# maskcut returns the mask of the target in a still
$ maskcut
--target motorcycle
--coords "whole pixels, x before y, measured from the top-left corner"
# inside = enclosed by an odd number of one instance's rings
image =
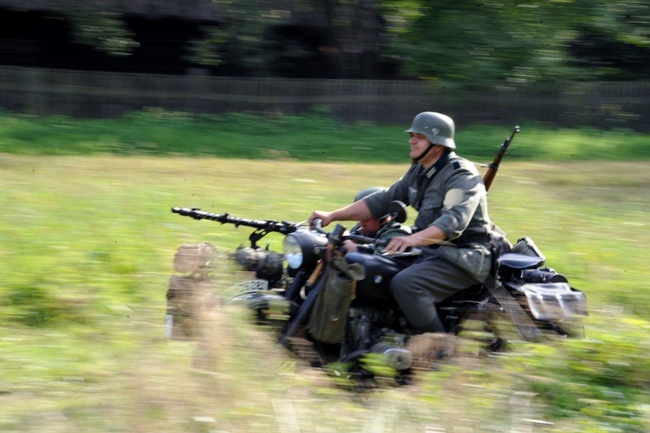
[[[237,262],[249,271],[255,271],[256,278],[237,285],[221,294],[222,301],[244,304],[255,312],[258,322],[273,326],[282,345],[314,366],[341,365],[351,374],[364,378],[375,374],[367,368],[369,358],[375,357],[399,377],[417,369],[430,369],[449,347],[445,344],[422,345],[423,335],[415,335],[389,292],[391,278],[415,261],[422,250],[413,249],[398,255],[381,254],[381,242],[349,232],[339,223],[330,232],[322,228],[321,221],[314,219],[312,227],[287,221],[255,220],[207,212],[194,208],[174,207],[172,212],[182,216],[253,228],[248,245],[237,250]],[[493,265],[491,275],[485,282],[463,290],[435,305],[441,322],[438,336],[473,335],[486,351],[495,352],[505,350],[509,341],[515,339],[536,342],[549,338],[584,337],[582,317],[588,314],[585,293],[572,287],[566,277],[545,265],[546,258],[529,237],[522,237],[513,246],[495,226],[492,235]],[[483,179],[487,191],[494,178],[500,163],[519,128],[518,125],[501,146]],[[180,290],[172,290],[171,283],[168,293],[167,336],[173,336],[173,322],[183,311],[172,303]],[[283,254],[261,248],[257,243],[272,232],[284,235]],[[390,210],[391,220],[403,224],[407,218],[405,204],[393,201]],[[344,244],[347,239],[370,247],[346,253]],[[171,279],[179,287],[187,287],[187,279]]]
[[[332,231],[323,230],[320,220],[315,220],[312,227],[285,221],[253,220],[188,208],[175,208],[171,212],[187,217],[255,228],[249,237],[250,246],[239,249],[236,257],[245,270],[256,271],[256,279],[235,286],[221,295],[226,302],[243,304],[254,311],[258,322],[273,326],[281,344],[313,366],[321,367],[333,363],[345,366],[349,373],[365,377],[374,375],[363,366],[368,355],[373,354],[399,375],[418,369],[430,368],[441,355],[439,347],[435,348],[436,353],[414,354],[409,344],[419,337],[411,332],[403,315],[391,296],[388,286],[391,278],[415,260],[422,251],[415,249],[396,255],[381,254],[374,239],[348,233],[343,225],[337,224]],[[444,328],[440,334],[459,336],[474,323],[480,323],[481,343],[487,351],[503,351],[512,335],[501,335],[497,321],[506,319],[518,333],[517,338],[535,342],[554,337],[583,337],[581,317],[587,314],[585,293],[570,286],[565,276],[545,266],[545,257],[530,238],[520,238],[508,252],[502,253],[496,258],[492,277],[485,283],[468,288],[435,305]],[[260,247],[257,242],[270,233],[284,234],[283,253],[279,254]],[[392,202],[391,219],[400,223],[406,220],[405,205],[399,202]],[[343,245],[346,239],[372,246],[360,252],[345,252]]]

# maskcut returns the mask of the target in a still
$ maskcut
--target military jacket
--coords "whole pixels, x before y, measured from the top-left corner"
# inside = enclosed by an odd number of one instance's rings
[[[446,235],[445,241],[424,250],[428,255],[442,257],[454,263],[482,281],[487,277],[491,265],[489,243],[486,238],[491,226],[487,205],[487,193],[480,174],[473,163],[450,151],[444,155],[432,166],[426,169],[419,163],[413,164],[406,174],[387,189],[364,198],[373,216],[377,217],[386,214],[390,201],[399,200],[417,210],[418,214],[415,220],[414,231],[418,231],[434,225],[440,228]]]

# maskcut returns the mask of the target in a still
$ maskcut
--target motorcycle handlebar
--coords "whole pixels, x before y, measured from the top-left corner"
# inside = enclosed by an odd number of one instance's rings
[[[377,239],[370,237],[359,235],[351,234],[347,237],[351,240],[355,242],[369,244],[373,244],[379,247],[384,247],[388,245],[389,240],[383,239]]]
[[[318,218],[314,218],[316,219],[312,220],[312,227],[318,232],[322,234],[329,234],[323,229],[322,224],[322,219]]]
[[[389,243],[389,239],[377,239],[370,237],[359,235],[351,234],[345,237],[357,243],[373,245],[380,248],[386,247]],[[391,258],[410,257],[418,255],[422,253],[422,250],[419,248],[411,248],[406,251],[402,253],[396,254],[381,254]]]

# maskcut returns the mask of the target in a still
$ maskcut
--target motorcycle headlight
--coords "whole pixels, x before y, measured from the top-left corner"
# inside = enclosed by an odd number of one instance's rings
[[[289,268],[296,269],[303,267],[309,267],[315,265],[321,253],[327,245],[327,238],[324,236],[309,230],[300,230],[286,236],[283,245],[283,252]]]
[[[285,237],[283,245],[283,253],[289,267],[293,269],[298,269],[302,265],[303,259],[303,254],[298,238],[290,234]]]

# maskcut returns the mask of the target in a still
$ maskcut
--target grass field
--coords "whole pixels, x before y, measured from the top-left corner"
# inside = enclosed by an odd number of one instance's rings
[[[470,357],[425,377],[420,385],[358,396],[334,387],[315,372],[309,373],[276,348],[264,332],[249,327],[236,311],[220,311],[206,346],[163,339],[165,295],[177,246],[208,240],[228,252],[247,240],[248,230],[175,216],[169,209],[175,205],[250,218],[302,221],[316,208],[330,209],[348,203],[360,188],[386,184],[403,174],[407,164],[338,164],[277,158],[271,161],[190,157],[112,156],[31,156],[0,153],[0,178],[5,191],[0,200],[0,272],[4,279],[0,291],[0,403],[0,432],[338,432],[457,431],[641,432],[650,430],[650,368],[647,312],[650,305],[648,201],[650,174],[646,162],[614,162],[528,163],[513,161],[504,163],[490,191],[490,216],[513,238],[530,236],[548,257],[547,262],[587,294],[591,313],[586,323],[589,341],[523,346],[508,358],[484,359]],[[237,271],[226,267],[217,273],[221,288],[237,280]],[[197,368],[197,358],[213,350],[209,368]],[[270,238],[271,246],[279,249],[281,238]]]
[[[60,116],[41,117],[0,113],[0,152],[33,155],[83,155],[112,154],[117,155],[214,157],[252,160],[289,159],[306,162],[391,163],[404,161],[407,136],[404,131],[410,125],[390,124],[344,123],[319,110],[299,116],[282,115],[264,116],[236,113],[217,115],[195,115],[151,109],[146,111],[130,113],[120,118],[110,119],[76,119]],[[456,125],[456,141],[463,156],[482,162],[490,162],[500,144],[510,135],[516,123],[521,127],[508,153],[508,161],[566,162],[592,160],[607,161],[650,160],[650,139],[645,135],[628,130],[561,129],[548,125],[513,119],[513,123],[500,126],[470,125]]]

